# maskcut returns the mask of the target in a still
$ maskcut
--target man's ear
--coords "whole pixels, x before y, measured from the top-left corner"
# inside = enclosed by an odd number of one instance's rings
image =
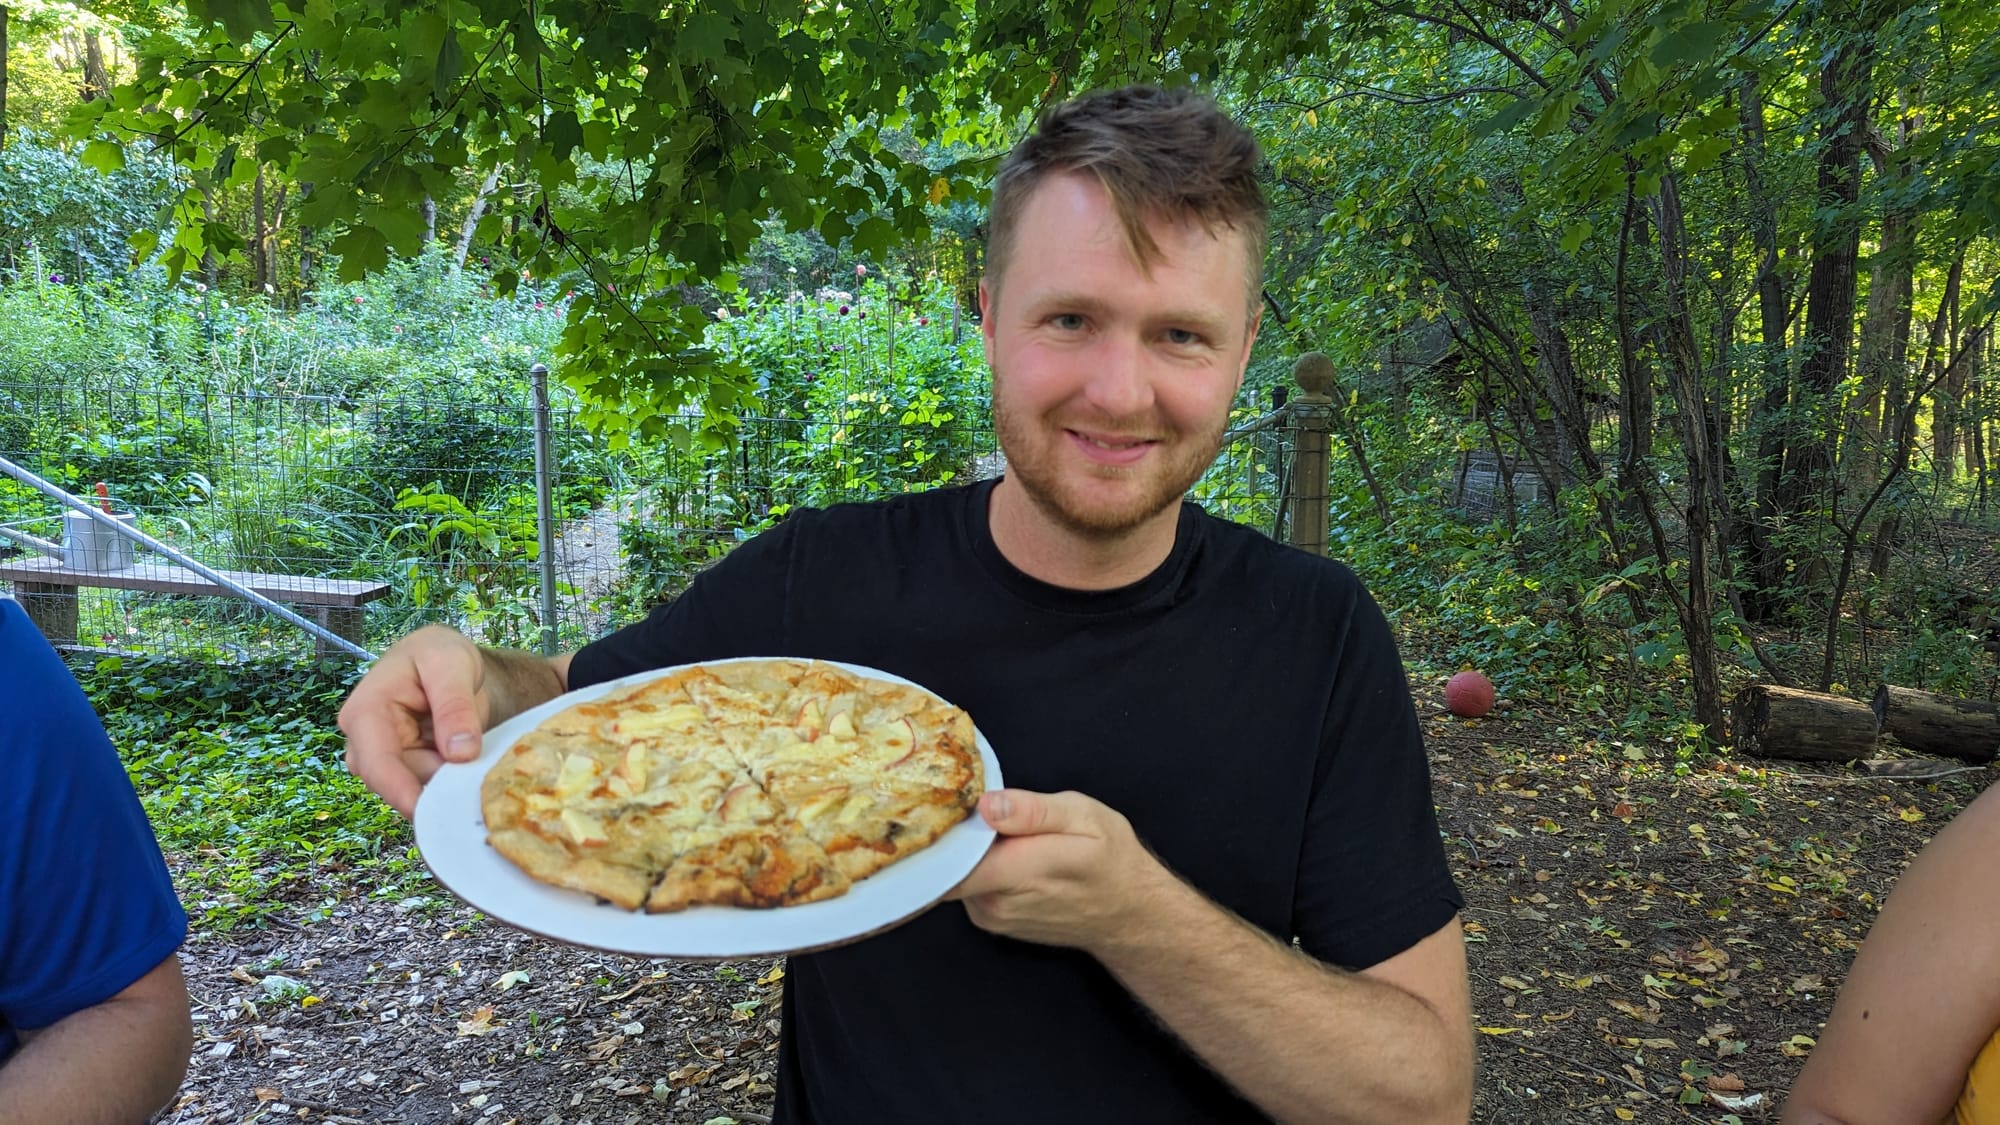
[[[994,343],[995,319],[997,312],[997,290],[987,276],[982,276],[977,287],[977,293],[980,318],[980,327],[990,363]]]
[[[1264,309],[1260,306],[1253,314],[1248,326],[1245,343],[1239,361],[1235,390],[1240,391],[1247,372],[1247,367],[1261,324]]]

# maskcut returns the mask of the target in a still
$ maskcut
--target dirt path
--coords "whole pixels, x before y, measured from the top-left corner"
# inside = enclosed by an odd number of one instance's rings
[[[1571,720],[1519,711],[1473,723],[1444,716],[1432,685],[1420,685],[1443,831],[1462,889],[1482,1064],[1474,1120],[1491,1123],[1770,1120],[1827,1013],[1856,943],[1901,865],[1992,776],[1982,769],[1930,784],[1827,771],[1645,770]],[[199,1020],[195,1064],[170,1122],[328,1121],[542,1125],[757,1122],[768,1112],[776,1055],[780,963],[649,962],[556,946],[478,917],[445,895],[385,902],[354,888],[326,921],[295,920],[257,931],[196,936],[184,953]]]

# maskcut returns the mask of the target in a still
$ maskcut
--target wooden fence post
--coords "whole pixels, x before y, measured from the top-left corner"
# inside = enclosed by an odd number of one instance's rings
[[[1293,448],[1288,526],[1290,545],[1321,555],[1327,554],[1330,501],[1330,438],[1333,421],[1333,401],[1330,395],[1336,381],[1333,363],[1320,352],[1307,352],[1294,361],[1293,376],[1302,393],[1289,401]]]

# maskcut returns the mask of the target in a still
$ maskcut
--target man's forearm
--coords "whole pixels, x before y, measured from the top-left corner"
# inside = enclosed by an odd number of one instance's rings
[[[1123,936],[1117,945],[1093,951],[1112,973],[1217,1073],[1278,1120],[1308,1122],[1465,1122],[1469,1109],[1471,1066],[1468,1028],[1448,1025],[1426,1001],[1389,983],[1327,967],[1271,939],[1175,879],[1155,893],[1154,922]]]
[[[0,1125],[132,1125],[145,1119],[172,1098],[185,1075],[193,1040],[185,1001],[177,1008],[159,997],[116,998],[77,1013],[33,1035],[0,1068]]]

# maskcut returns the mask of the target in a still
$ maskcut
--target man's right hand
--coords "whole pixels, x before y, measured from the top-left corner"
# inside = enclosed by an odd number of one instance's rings
[[[368,671],[341,708],[337,723],[347,737],[346,766],[406,819],[411,818],[423,786],[444,761],[467,762],[478,756],[483,731],[494,719],[494,694],[487,685],[487,663],[479,647],[452,628],[434,625],[420,629],[392,645]]]

